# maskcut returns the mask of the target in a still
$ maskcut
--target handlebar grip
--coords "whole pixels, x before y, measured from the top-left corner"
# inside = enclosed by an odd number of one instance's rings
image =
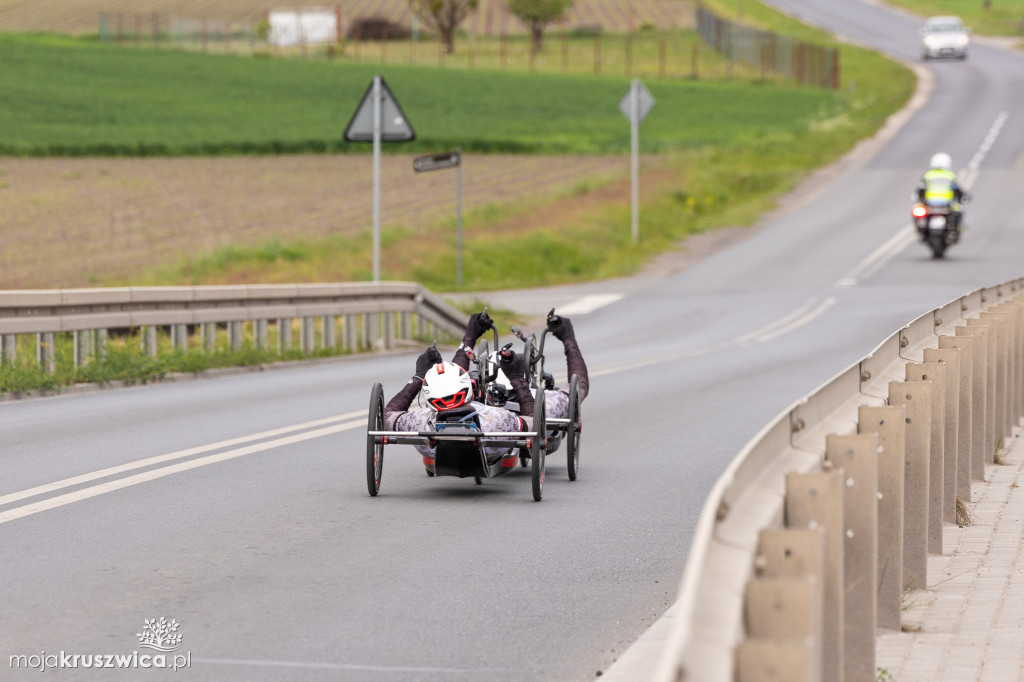
[[[547,316],[547,320],[548,325],[553,326],[557,326],[561,324],[561,318],[557,315],[555,315],[555,308],[552,308],[549,312]]]
[[[488,327],[493,327],[493,320],[489,316],[487,311],[488,311],[489,306],[485,306],[485,307],[480,315],[480,322]]]

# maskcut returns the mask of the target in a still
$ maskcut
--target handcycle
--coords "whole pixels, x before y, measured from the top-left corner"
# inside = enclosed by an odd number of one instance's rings
[[[476,410],[472,405],[436,413],[434,431],[384,431],[384,401],[382,385],[378,382],[372,387],[368,417],[366,464],[367,489],[371,496],[376,496],[380,489],[385,445],[416,445],[429,448],[433,456],[423,458],[428,476],[472,477],[479,486],[485,478],[495,478],[513,471],[517,462],[531,469],[532,493],[534,501],[542,500],[547,453],[556,451],[564,438],[566,442],[569,480],[576,480],[579,468],[581,417],[578,377],[570,377],[568,418],[546,418],[544,388],[553,388],[553,378],[544,372],[544,344],[548,330],[543,331],[538,344],[535,334],[526,335],[513,326],[513,333],[525,343],[523,352],[529,383],[535,394],[532,432],[485,432],[474,417]],[[473,402],[507,408],[519,414],[518,404],[502,403],[499,376],[502,358],[509,358],[514,341],[492,354],[485,338],[470,358],[470,376],[474,389]],[[483,318],[493,331],[494,346],[498,349],[498,333],[484,309]],[[508,453],[496,458],[488,457],[487,449],[508,449]],[[554,324],[560,322],[552,309],[547,319]]]

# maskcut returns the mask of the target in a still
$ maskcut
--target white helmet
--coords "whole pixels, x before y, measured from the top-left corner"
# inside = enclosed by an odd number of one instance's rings
[[[437,363],[426,372],[421,390],[428,404],[433,410],[442,411],[462,406],[468,403],[472,397],[472,389],[470,377],[464,369],[451,362]]]
[[[931,168],[945,170],[952,170],[952,161],[950,155],[946,153],[936,153],[931,158],[930,164]]]

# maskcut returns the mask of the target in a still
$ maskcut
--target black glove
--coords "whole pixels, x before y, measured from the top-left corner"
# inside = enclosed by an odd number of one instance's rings
[[[524,356],[511,350],[502,350],[499,356],[500,360],[500,368],[510,380],[517,377],[521,378],[525,378],[526,374],[526,361]]]
[[[570,318],[552,315],[549,315],[547,319],[547,328],[558,340],[563,341],[575,338],[573,327]]]
[[[432,366],[443,361],[441,354],[436,348],[432,346],[419,356],[416,361],[415,376],[422,379]]]
[[[480,337],[486,332],[494,326],[489,316],[484,312],[471,315],[467,324],[464,340],[469,346],[473,346]]]

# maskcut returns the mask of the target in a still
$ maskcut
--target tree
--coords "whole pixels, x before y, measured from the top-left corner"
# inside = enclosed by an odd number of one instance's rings
[[[444,44],[446,53],[450,54],[454,53],[454,34],[457,28],[471,11],[477,7],[479,0],[409,0],[411,9],[427,27],[438,32]]]
[[[518,17],[529,27],[533,41],[534,49],[538,51],[542,48],[542,40],[545,27],[550,23],[561,19],[572,5],[573,0],[508,0],[508,6],[509,12]]]

